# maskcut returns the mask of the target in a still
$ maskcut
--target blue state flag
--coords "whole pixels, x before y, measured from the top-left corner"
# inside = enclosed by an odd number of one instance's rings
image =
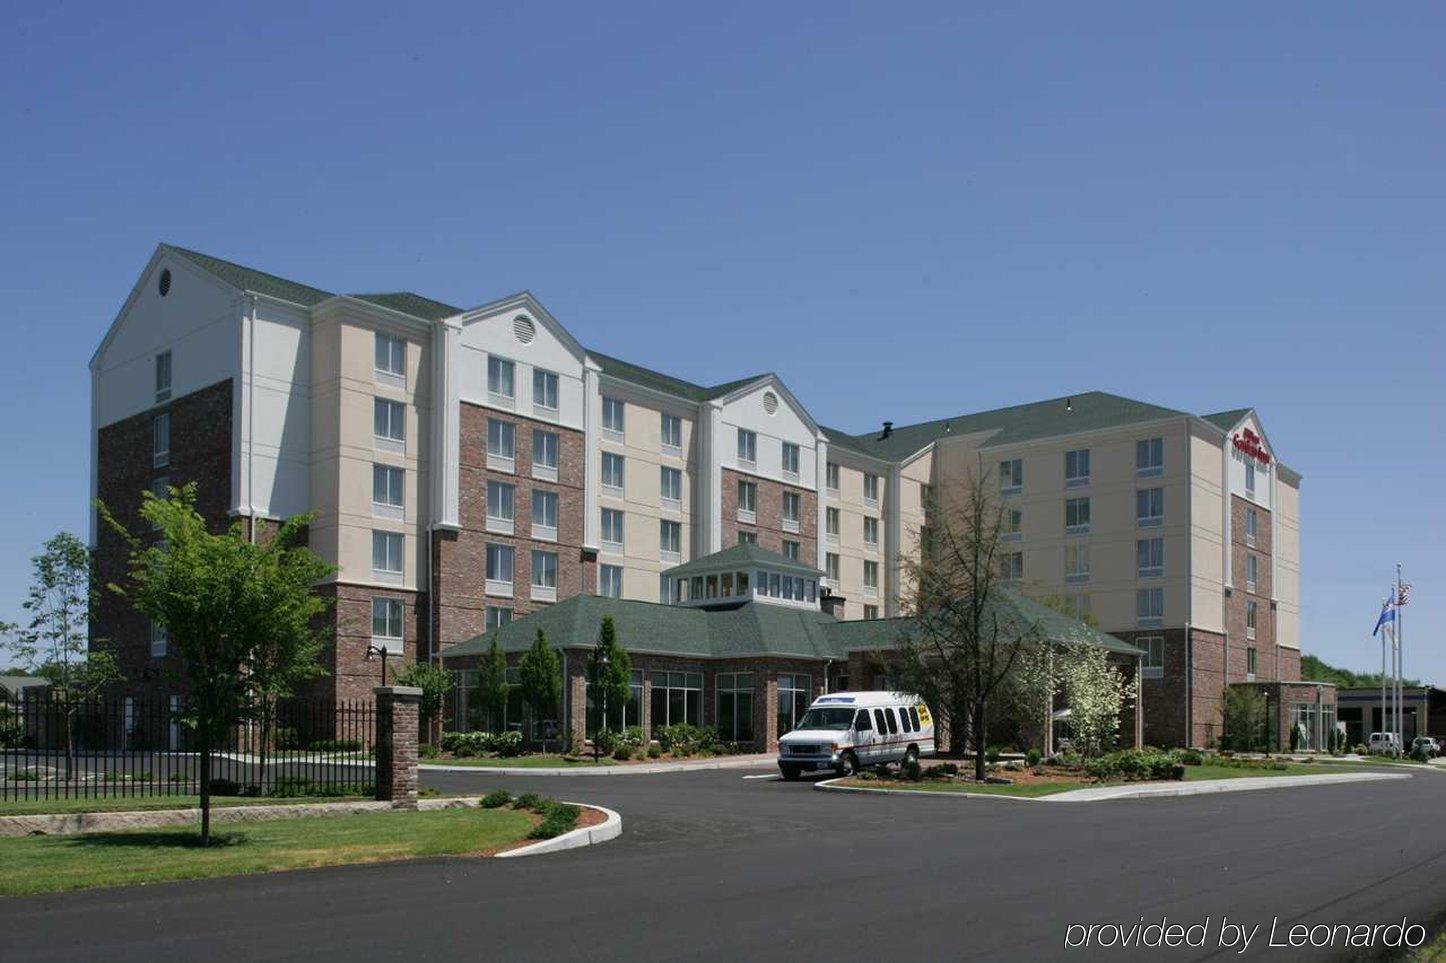
[[[1394,592],[1392,596],[1388,596],[1384,603],[1383,608],[1373,631],[1373,637],[1378,634],[1383,626],[1389,623],[1394,623],[1396,615]]]

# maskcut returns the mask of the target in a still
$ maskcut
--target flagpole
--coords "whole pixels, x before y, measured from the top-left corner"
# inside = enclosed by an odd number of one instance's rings
[[[1397,660],[1397,699],[1398,723],[1400,727],[1402,750],[1407,750],[1404,741],[1404,686],[1403,679],[1404,661],[1403,638],[1403,617],[1401,563],[1397,562],[1396,567],[1396,606],[1395,632]]]

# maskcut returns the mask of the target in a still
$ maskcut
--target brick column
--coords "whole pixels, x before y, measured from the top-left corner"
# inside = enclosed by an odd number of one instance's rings
[[[765,680],[763,704],[765,713],[763,734],[765,739],[764,752],[778,752],[778,709],[779,703],[777,674],[770,673]]]
[[[376,703],[376,728],[375,757],[376,793],[379,800],[390,801],[396,809],[416,809],[418,789],[418,751],[420,688],[403,686],[380,686],[374,688]]]

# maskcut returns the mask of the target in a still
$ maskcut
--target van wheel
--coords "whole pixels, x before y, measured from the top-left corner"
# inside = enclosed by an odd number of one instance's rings
[[[908,767],[912,763],[917,764],[919,757],[919,752],[916,746],[910,746],[906,751],[905,755],[901,763],[901,768]]]
[[[841,756],[839,764],[836,768],[838,776],[847,778],[856,775],[859,768],[857,759],[853,752],[846,752]]]
[[[780,767],[783,778],[788,781],[797,781],[800,777],[800,767],[793,765],[785,765]]]

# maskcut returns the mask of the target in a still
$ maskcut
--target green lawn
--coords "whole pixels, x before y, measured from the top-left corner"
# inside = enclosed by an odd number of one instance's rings
[[[416,813],[396,812],[218,825],[212,848],[199,848],[194,827],[68,836],[42,836],[0,839],[0,895],[12,895],[391,860],[440,855],[480,853],[524,838],[535,820],[529,813],[506,809],[485,810],[468,808]]]
[[[609,756],[603,756],[596,765],[590,757],[565,757],[555,754],[534,754],[509,758],[479,757],[419,759],[420,765],[450,765],[487,768],[563,768],[601,765],[605,766],[618,764]]]
[[[67,798],[0,801],[0,816],[15,815],[179,809],[199,807],[199,797],[194,795],[139,795],[135,796],[114,796],[102,798]],[[322,797],[213,797],[213,805],[218,807],[366,801],[374,799],[374,795]]]
[[[1185,781],[1202,781],[1248,777],[1296,776],[1323,774],[1319,764],[1286,763],[1284,769],[1261,769],[1211,765],[1207,763],[1199,766],[1185,766]]]
[[[929,791],[1010,796],[1029,798],[1036,798],[1080,789],[1124,785],[1121,781],[1065,783],[1028,783],[1015,785],[958,783],[945,780],[923,780],[916,783],[888,780],[860,780],[854,779],[840,784],[851,787],[911,791]],[[1287,764],[1286,769],[1253,769],[1225,766],[1206,765],[1185,767],[1185,781],[1206,781],[1258,776],[1292,776],[1321,774],[1318,764]]]

